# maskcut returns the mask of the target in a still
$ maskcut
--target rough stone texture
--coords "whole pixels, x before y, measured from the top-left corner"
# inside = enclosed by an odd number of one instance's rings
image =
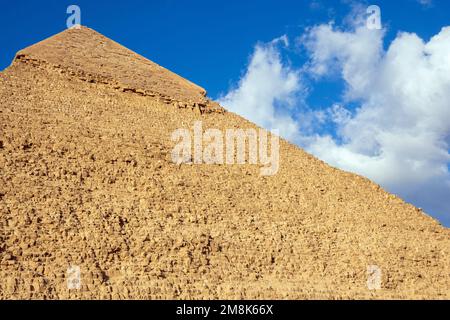
[[[44,63],[53,65],[53,67],[60,68],[72,75],[90,82],[99,82],[112,85],[117,89],[125,92],[129,91],[143,95],[158,96],[162,102],[171,103],[180,101],[189,104],[207,104],[206,91],[202,88],[109,39],[89,28],[83,26],[78,29],[70,29],[22,50],[16,55],[16,59],[28,61],[39,65]]]
[[[86,28],[69,30],[19,53],[12,66],[0,75],[0,298],[69,299],[151,298],[292,299],[421,298],[450,299],[450,231],[424,213],[362,177],[334,169],[287,142],[280,141],[281,165],[278,175],[262,178],[256,165],[176,165],[171,160],[171,131],[180,128],[191,128],[195,120],[202,120],[204,128],[257,128],[253,124],[211,102],[194,101],[203,97],[203,90]],[[367,289],[367,265],[378,265],[382,271],[382,289],[374,292]],[[81,290],[67,290],[66,271],[71,264],[81,267]]]

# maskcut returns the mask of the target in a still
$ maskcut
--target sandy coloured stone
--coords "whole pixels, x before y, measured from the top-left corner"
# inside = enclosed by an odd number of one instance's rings
[[[432,218],[365,178],[333,168],[286,141],[280,141],[280,170],[275,176],[261,177],[258,165],[178,165],[171,160],[172,134],[175,129],[192,127],[195,121],[202,120],[203,129],[254,128],[258,127],[205,98],[205,90],[88,28],[65,31],[20,52],[10,67],[0,75],[0,299],[24,298],[43,299],[107,299],[112,298],[141,299],[316,299],[412,299],[419,298],[450,299],[450,231]],[[80,267],[83,290],[68,290],[65,273],[72,264]],[[368,265],[381,269],[381,289],[372,291],[368,288]],[[180,101],[182,107],[163,102]],[[191,110],[195,102],[199,107]]]

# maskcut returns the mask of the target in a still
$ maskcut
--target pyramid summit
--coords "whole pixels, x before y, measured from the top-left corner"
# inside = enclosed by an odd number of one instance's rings
[[[209,103],[204,89],[130,50],[87,27],[81,26],[77,28],[71,28],[18,52],[16,56],[16,60],[41,62],[69,70],[91,81],[98,81],[114,85],[119,89],[160,97],[168,103],[173,102],[184,102],[197,103],[202,105]]]
[[[448,299],[450,295],[450,231],[423,212],[365,178],[333,168],[284,140],[280,141],[280,166],[277,175],[261,177],[258,166],[248,164],[238,165],[173,163],[171,133],[181,128],[189,129],[200,120],[204,129],[260,128],[207,99],[203,89],[125,48],[89,28],[68,30],[19,52],[11,66],[0,74],[0,234],[0,299],[69,299],[347,299],[413,299],[417,298]]]

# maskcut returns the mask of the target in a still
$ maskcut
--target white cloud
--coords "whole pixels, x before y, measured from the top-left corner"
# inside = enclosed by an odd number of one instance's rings
[[[449,162],[450,112],[450,27],[445,28],[427,43],[414,34],[406,33],[399,34],[385,53],[382,48],[383,33],[367,29],[361,26],[352,31],[344,32],[334,29],[330,26],[320,26],[310,31],[307,44],[312,57],[310,71],[317,75],[322,76],[336,70],[340,73],[347,86],[346,96],[348,100],[363,101],[353,117],[335,121],[338,127],[338,136],[345,142],[339,145],[332,137],[322,136],[308,137],[306,145],[309,150],[322,159],[336,166],[346,170],[359,173],[368,177],[418,205],[424,206],[446,222],[450,223],[450,175],[448,169]]]
[[[333,71],[341,71],[343,78],[351,88],[348,92],[350,98],[360,98],[369,88],[371,76],[377,72],[377,64],[381,57],[382,41],[383,30],[370,30],[362,26],[357,28],[355,32],[345,32],[333,29],[333,25],[329,24],[312,28],[302,39],[311,54],[311,64],[308,70],[315,75],[320,77]]]
[[[285,137],[296,142],[318,157],[339,168],[364,175],[429,212],[450,226],[450,176],[448,167],[450,163],[449,146],[450,140],[450,26],[426,42],[413,33],[400,33],[385,51],[383,47],[384,30],[367,30],[361,23],[349,30],[343,31],[332,25],[321,25],[310,29],[301,39],[309,52],[310,62],[304,67],[316,82],[334,73],[342,78],[346,86],[343,100],[326,110],[288,115],[289,108],[279,109],[280,105],[290,105],[298,94],[305,94],[306,90],[301,86],[303,74],[282,63],[278,46],[271,44],[257,46],[247,71],[236,89],[227,94],[221,102],[232,110],[265,127],[282,126],[289,128],[283,132]],[[333,136],[316,134],[313,128],[333,123],[337,130]],[[352,113],[341,106],[351,102],[360,104]]]
[[[281,56],[278,47],[280,43],[286,46],[289,45],[288,39],[285,35],[271,41],[269,44],[258,44],[255,49],[250,61],[247,71],[240,81],[238,87],[219,99],[220,104],[227,106],[228,110],[237,113],[267,129],[279,129],[281,135],[290,138],[297,134],[299,129],[296,122],[289,114],[289,108],[293,106],[297,99],[297,95],[302,89],[299,72],[292,69],[289,66],[283,65]]]

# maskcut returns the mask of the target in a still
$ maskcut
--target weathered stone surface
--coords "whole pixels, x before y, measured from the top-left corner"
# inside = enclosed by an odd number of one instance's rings
[[[284,140],[280,145],[280,170],[274,177],[260,177],[258,165],[193,165],[189,158],[173,164],[170,154],[174,144],[170,134],[178,128],[191,128],[195,121],[202,120],[204,129],[257,128],[254,124],[232,113],[224,113],[222,106],[204,99],[202,89],[86,28],[71,30],[22,51],[13,65],[0,74],[0,285],[0,298],[94,299],[127,298],[147,299],[190,298],[252,299],[373,298],[450,298],[450,231],[422,212],[364,178],[334,169]],[[368,265],[377,265],[382,271],[381,290],[371,291],[367,288]],[[81,267],[81,290],[68,290],[66,270],[73,265]],[[190,110],[195,102],[198,113]]]
[[[112,79],[134,90],[142,89],[154,92],[180,100],[186,100],[190,99],[199,101],[206,95],[206,91],[202,88],[166,69],[107,38],[93,30],[85,27],[78,29],[69,29],[27,48],[22,50],[17,54],[18,58],[33,59],[35,64],[42,61],[64,68],[68,68],[74,72],[80,72],[105,79]]]

